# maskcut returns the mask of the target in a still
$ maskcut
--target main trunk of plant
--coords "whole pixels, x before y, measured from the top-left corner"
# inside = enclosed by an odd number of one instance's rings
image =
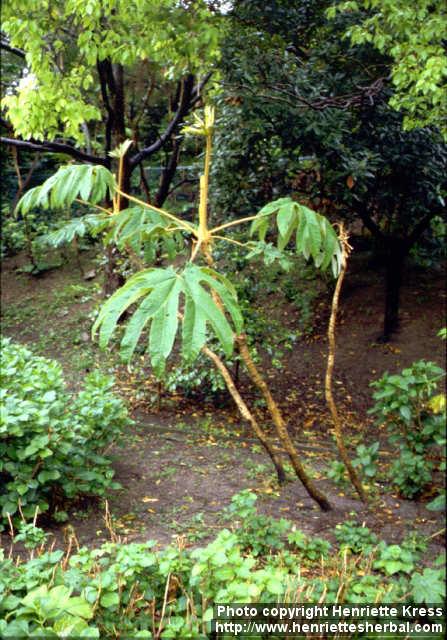
[[[265,380],[252,359],[245,334],[234,336],[240,355],[254,384],[259,388],[264,398],[276,429],[277,435],[289,458],[296,474],[313,500],[317,502],[322,510],[327,511],[331,509],[331,505],[325,496],[314,484],[302,464],[295,446],[289,435],[286,424]],[[214,124],[214,115],[209,113],[209,121],[205,111],[205,119],[202,132],[206,137],[204,171],[200,178],[199,223],[196,244],[192,251],[190,260],[194,260],[199,251],[209,266],[213,268],[212,243],[208,222],[208,192],[212,147],[212,128]],[[223,376],[229,391],[237,405],[242,416],[249,420],[255,433],[269,454],[276,469],[280,483],[284,478],[284,471],[280,461],[275,453],[267,436],[252,415],[236,388],[230,374],[219,358],[206,347],[201,348],[211,359]],[[212,295],[217,307],[225,313],[222,302],[214,290]]]

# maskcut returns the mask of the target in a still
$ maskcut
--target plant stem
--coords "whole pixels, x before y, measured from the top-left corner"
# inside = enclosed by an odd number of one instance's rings
[[[227,223],[218,226],[210,230],[210,233],[213,234],[218,231],[243,223],[248,222],[253,220],[258,216],[252,215],[254,216],[250,216],[231,221]]]
[[[96,204],[90,203],[83,200],[79,198],[75,198],[75,201],[80,203],[89,207],[92,207],[110,215],[112,215],[113,212],[111,210]]]
[[[289,435],[286,425],[279,408],[272,395],[269,388],[255,364],[250,354],[245,334],[242,334],[236,337],[240,354],[246,366],[250,376],[255,385],[259,388],[266,402],[274,423],[281,442],[288,455],[297,476],[301,481],[308,493],[319,505],[323,511],[327,511],[331,510],[331,506],[326,497],[315,486],[305,470],[300,460],[295,446]]]
[[[209,132],[206,137],[206,146],[205,155],[204,174],[200,178],[200,191],[199,214],[199,233],[205,240],[208,233],[208,210],[207,212],[208,199],[209,179],[212,147],[212,136]]]
[[[123,155],[120,155],[119,159],[118,178],[118,192],[116,200],[116,207],[114,211],[114,213],[118,213],[120,211],[121,193],[122,183],[123,163],[124,159]]]
[[[232,397],[242,417],[250,423],[253,430],[270,457],[275,468],[277,475],[279,484],[283,484],[286,478],[283,467],[266,434],[248,408],[236,387],[227,368],[218,355],[205,346],[201,350],[214,364],[221,374]]]
[[[119,193],[124,196],[129,200],[134,202],[146,208],[153,210],[157,212],[161,215],[174,221],[183,229],[190,232],[197,237],[197,230],[193,226],[171,214],[170,213],[151,204],[149,204],[131,195],[124,192],[118,187],[114,189]]]
[[[350,247],[348,243],[348,236],[344,230],[342,222],[340,225],[339,237],[342,250],[342,254],[341,267],[333,296],[332,302],[330,319],[328,327],[328,341],[329,347],[325,380],[325,392],[326,400],[331,414],[334,427],[334,431],[337,447],[341,458],[348,472],[352,484],[363,502],[367,503],[367,497],[361,482],[351,462],[346,448],[344,443],[342,426],[334,399],[332,389],[332,377],[335,360],[335,350],[336,346],[335,335],[336,319],[338,310],[339,298],[346,270]]]

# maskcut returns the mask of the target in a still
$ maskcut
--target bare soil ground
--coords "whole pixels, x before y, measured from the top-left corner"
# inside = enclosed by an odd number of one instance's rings
[[[260,511],[292,520],[301,530],[330,538],[333,526],[355,515],[388,541],[399,541],[412,530],[428,536],[442,530],[442,517],[426,509],[430,491],[417,501],[405,501],[383,487],[371,487],[372,507],[367,510],[347,488],[342,490],[323,477],[324,467],[336,457],[330,433],[331,426],[324,400],[324,379],[326,348],[325,327],[328,311],[327,301],[322,301],[317,329],[311,338],[300,341],[287,359],[283,372],[268,371],[268,377],[289,423],[289,427],[316,480],[327,493],[334,508],[330,513],[321,513],[294,478],[280,489],[276,486],[269,465],[231,404],[198,403],[178,396],[162,397],[160,402],[149,401],[158,390],[154,381],[130,374],[118,364],[114,353],[101,354],[89,340],[90,315],[100,295],[96,279],[85,281],[71,264],[36,277],[18,273],[23,257],[6,259],[2,273],[2,333],[33,347],[34,352],[60,360],[70,386],[77,389],[85,372],[95,366],[115,372],[118,392],[127,399],[136,423],[113,450],[116,479],[123,487],[107,498],[116,533],[128,540],[157,539],[161,545],[182,534],[194,546],[229,524],[222,519],[222,511],[235,493],[249,486],[258,492]],[[345,425],[348,445],[385,439],[366,412],[372,405],[370,383],[386,370],[396,372],[421,357],[444,364],[444,346],[436,334],[444,324],[445,294],[443,277],[414,272],[403,287],[401,329],[391,344],[377,344],[382,315],[383,286],[376,272],[350,269],[341,304],[335,378],[336,397]],[[80,544],[96,545],[110,536],[104,522],[104,504],[83,500],[71,506],[69,531],[66,526],[49,526],[57,544],[62,544],[73,526]],[[442,536],[432,538],[433,552],[439,552]],[[394,453],[384,448],[381,461],[386,465]],[[92,268],[92,255],[83,254],[84,267]],[[294,322],[288,311],[287,322]]]

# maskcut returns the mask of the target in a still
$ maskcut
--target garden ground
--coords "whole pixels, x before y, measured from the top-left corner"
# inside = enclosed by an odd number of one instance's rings
[[[317,326],[312,335],[296,344],[282,371],[269,371],[268,375],[298,446],[312,466],[314,478],[327,492],[334,509],[328,513],[319,512],[296,479],[278,489],[267,460],[230,403],[222,401],[219,406],[174,395],[161,395],[152,376],[125,369],[113,352],[101,353],[90,340],[92,312],[99,299],[99,276],[85,281],[71,262],[36,278],[19,272],[25,258],[18,256],[5,260],[2,276],[2,333],[32,347],[35,353],[60,360],[68,383],[77,388],[86,372],[97,365],[116,374],[117,389],[126,399],[136,422],[113,451],[116,478],[123,488],[110,494],[108,502],[115,533],[128,541],[155,539],[162,545],[181,535],[193,546],[222,528],[221,512],[236,492],[249,487],[258,492],[260,512],[292,520],[300,530],[330,538],[334,525],[355,516],[389,542],[399,541],[410,532],[432,537],[427,557],[441,552],[443,517],[424,508],[432,496],[430,490],[417,501],[407,501],[374,485],[368,488],[373,499],[368,511],[347,488],[341,489],[324,478],[324,469],[336,456],[329,432],[331,425],[324,402],[325,330],[329,301],[322,298],[317,309]],[[380,377],[385,370],[396,372],[421,357],[443,365],[443,345],[436,334],[444,322],[445,291],[443,279],[412,272],[411,283],[403,288],[401,329],[391,344],[380,344],[376,340],[380,328],[383,294],[377,273],[357,268],[353,259],[341,303],[335,378],[336,395],[350,446],[385,438],[366,412],[372,403],[369,382]],[[83,500],[71,506],[69,525],[49,526],[59,546],[74,528],[79,544],[98,545],[110,536],[104,520],[105,504]],[[87,252],[82,256],[85,271],[96,269],[91,254]],[[286,308],[284,320],[294,326],[294,312]],[[381,454],[385,466],[393,452],[384,448]]]

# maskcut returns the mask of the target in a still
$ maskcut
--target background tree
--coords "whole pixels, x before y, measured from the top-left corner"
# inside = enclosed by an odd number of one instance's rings
[[[210,75],[209,71],[217,56],[218,24],[202,0],[180,3],[169,0],[131,2],[94,0],[48,1],[38,7],[28,0],[17,2],[6,1],[3,6],[3,32],[1,44],[9,60],[13,55],[20,64],[20,71],[7,87],[3,101],[5,134],[0,140],[16,149],[63,154],[78,161],[110,166],[109,151],[130,136],[133,141],[132,151],[124,159],[123,184],[127,192],[131,190],[131,177],[136,171],[148,198],[160,205],[166,197],[178,163],[181,140],[178,136],[180,125],[200,100],[201,92]],[[164,165],[157,193],[150,194],[142,164],[155,158]],[[169,152],[162,157],[157,156],[162,149]]]
[[[418,127],[433,126],[439,129],[447,139],[447,103],[445,96],[447,81],[447,56],[445,42],[445,35],[447,31],[447,9],[444,0],[418,0],[417,5],[413,5],[405,0],[362,0],[351,2],[341,2],[338,9],[348,12],[361,12],[361,21],[348,29],[347,33],[353,44],[370,43],[380,51],[391,57],[391,79],[395,90],[388,101],[392,107],[404,113],[404,129],[412,129]],[[332,7],[329,15],[335,15],[336,7]]]
[[[352,221],[359,218],[372,234],[385,267],[385,315],[383,337],[388,340],[397,327],[400,285],[405,257],[428,228],[433,217],[444,214],[446,150],[439,133],[431,127],[404,132],[403,115],[388,105],[394,91],[387,81],[390,71],[390,59],[368,44],[356,47],[344,36],[360,19],[360,13],[346,12],[328,20],[323,3],[275,3],[276,19],[269,19],[273,7],[265,8],[259,3],[241,0],[234,5],[232,17],[235,26],[225,43],[222,60],[225,93],[216,169],[222,177],[218,193],[225,209],[231,202],[248,211],[264,199],[296,192],[302,198],[304,193],[318,210]]]

